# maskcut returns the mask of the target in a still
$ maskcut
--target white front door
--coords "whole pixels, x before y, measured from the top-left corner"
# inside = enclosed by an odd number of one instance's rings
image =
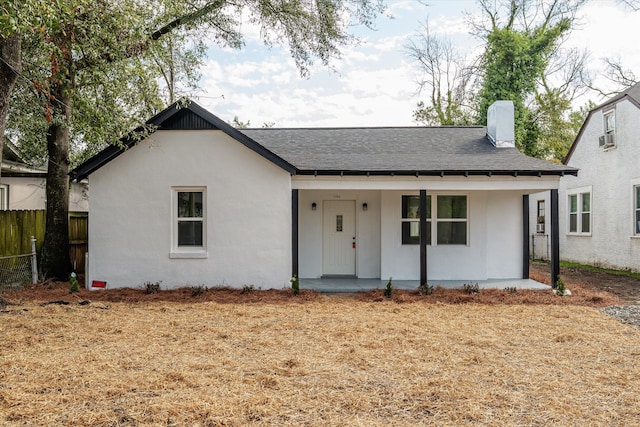
[[[356,271],[355,228],[355,201],[332,201],[323,201],[323,275],[344,275],[355,276]]]

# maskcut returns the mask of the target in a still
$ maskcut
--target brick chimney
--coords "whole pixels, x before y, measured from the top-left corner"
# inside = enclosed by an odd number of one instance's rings
[[[512,101],[499,100],[495,102],[488,108],[487,117],[487,135],[495,147],[502,148],[515,147],[514,116],[514,105]]]

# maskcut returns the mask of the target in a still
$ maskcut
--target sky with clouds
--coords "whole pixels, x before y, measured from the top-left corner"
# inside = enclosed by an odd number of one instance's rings
[[[359,44],[343,49],[342,59],[333,61],[331,69],[318,65],[312,68],[310,76],[301,77],[285,47],[266,47],[260,42],[257,32],[250,29],[244,32],[247,37],[245,47],[238,51],[211,46],[201,73],[200,89],[192,98],[223,120],[230,121],[235,117],[255,128],[269,122],[278,127],[408,126],[414,126],[412,112],[420,98],[416,81],[418,72],[415,64],[408,55],[406,45],[428,18],[431,32],[448,37],[462,53],[477,52],[482,43],[470,36],[465,13],[478,14],[478,8],[473,0],[430,0],[426,3],[415,0],[387,0],[388,13],[376,20],[374,30],[354,26],[353,33],[361,39]],[[602,71],[601,57],[619,57],[626,68],[640,75],[640,59],[637,43],[640,38],[640,12],[632,12],[617,5],[616,0],[591,0],[580,12],[580,26],[573,31],[568,43],[579,48],[588,48],[594,72]],[[597,102],[602,101],[593,94],[591,99]]]

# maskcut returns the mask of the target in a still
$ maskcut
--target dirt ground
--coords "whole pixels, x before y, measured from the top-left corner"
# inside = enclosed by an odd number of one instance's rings
[[[640,280],[632,277],[597,271],[593,271],[582,268],[565,268],[561,267],[560,275],[570,290],[572,285],[576,284],[585,288],[595,291],[603,291],[609,294],[617,296],[620,300],[622,304],[640,304]],[[550,265],[547,263],[535,262],[530,264],[530,275],[532,279],[549,284],[550,282]]]

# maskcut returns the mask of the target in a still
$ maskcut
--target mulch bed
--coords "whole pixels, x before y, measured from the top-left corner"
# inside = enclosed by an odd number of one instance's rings
[[[4,298],[13,301],[64,301],[73,303],[85,300],[90,301],[117,302],[151,302],[155,301],[196,303],[200,302],[297,304],[315,301],[324,296],[314,291],[302,290],[300,295],[294,296],[291,289],[258,290],[251,288],[239,289],[220,287],[209,288],[197,287],[187,287],[169,290],[161,290],[149,293],[145,288],[128,288],[91,291],[82,288],[78,293],[70,293],[68,282],[48,282],[43,284],[31,285],[21,290],[4,292]],[[566,297],[558,297],[550,291],[485,289],[475,293],[468,293],[460,289],[447,289],[436,287],[430,295],[422,295],[417,291],[394,290],[391,299],[397,303],[427,302],[432,303],[462,304],[469,303],[492,304],[533,304],[578,305],[600,307],[619,304],[621,299],[608,292],[587,287],[579,283],[574,282],[567,285],[573,295]],[[334,297],[354,299],[363,302],[379,302],[388,299],[383,296],[383,289],[349,294],[335,294]],[[532,274],[532,279],[544,282],[545,278]]]

